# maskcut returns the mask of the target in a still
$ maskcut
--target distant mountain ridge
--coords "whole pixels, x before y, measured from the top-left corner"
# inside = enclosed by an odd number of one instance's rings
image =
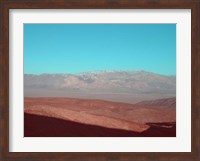
[[[74,98],[95,99],[106,100],[110,101],[131,103],[131,104],[146,100],[151,100],[165,98],[176,97],[176,76],[170,76],[162,75],[144,71],[97,71],[95,72],[87,72],[76,74],[44,74],[38,75],[28,74],[24,74],[24,96],[29,97],[61,97]]]
[[[168,93],[175,93],[176,87],[176,76],[167,76],[148,72],[144,71],[98,71],[96,72],[89,72],[77,74],[43,74],[39,75],[27,74],[24,75],[24,84],[25,88],[48,88],[60,90],[64,90],[64,89],[72,91],[92,91],[122,93],[120,92],[131,93],[149,93],[153,92]]]
[[[156,107],[168,107],[172,108],[176,107],[176,97],[171,97],[173,98],[162,99],[154,100],[144,101],[134,104],[137,105],[148,106],[153,107],[151,106]]]

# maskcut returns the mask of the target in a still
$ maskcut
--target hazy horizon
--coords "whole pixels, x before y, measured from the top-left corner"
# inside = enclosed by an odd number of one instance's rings
[[[132,72],[117,72],[96,72],[77,74],[57,74],[30,75],[26,74],[24,76],[24,91],[25,96],[33,97],[37,96],[48,97],[62,97],[85,98],[89,98],[106,100],[126,102],[129,103],[137,102],[142,100],[146,100],[162,98],[166,98],[176,96],[176,76],[168,76],[151,73],[142,71]]]
[[[141,70],[97,70],[95,71],[87,71],[76,73],[39,73],[35,74],[31,73],[25,73],[23,74],[32,75],[36,75],[51,74],[55,74],[57,75],[62,74],[66,75],[64,74],[68,75],[67,74],[77,75],[85,73],[92,73],[107,72],[143,72],[155,74],[166,76],[176,76],[176,74],[164,74],[156,73],[151,71]]]

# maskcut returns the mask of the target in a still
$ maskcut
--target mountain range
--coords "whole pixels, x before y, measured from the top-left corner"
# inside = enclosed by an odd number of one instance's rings
[[[104,71],[88,72],[76,74],[43,74],[39,75],[29,74],[24,74],[24,90],[25,96],[30,97],[66,97],[89,98],[102,99],[114,101],[120,101],[130,103],[146,100],[158,99],[163,98],[174,97],[176,94],[176,76],[172,75],[168,76],[145,71],[117,71]]]

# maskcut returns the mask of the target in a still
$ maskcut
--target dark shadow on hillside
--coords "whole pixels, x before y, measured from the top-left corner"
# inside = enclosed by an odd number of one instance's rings
[[[147,130],[141,133],[124,130],[118,129],[107,128],[99,126],[82,124],[80,123],[70,121],[54,118],[49,117],[30,114],[25,113],[24,116],[24,137],[149,137],[147,136],[154,137],[172,137],[176,136],[176,127],[175,122],[171,127],[167,127],[167,128],[162,125],[155,123],[148,123],[151,127]],[[165,124],[166,126],[166,123],[162,123]]]
[[[146,124],[150,126],[150,128],[149,129],[141,133],[142,136],[147,137],[176,137],[176,122],[164,122],[162,123],[148,123]]]

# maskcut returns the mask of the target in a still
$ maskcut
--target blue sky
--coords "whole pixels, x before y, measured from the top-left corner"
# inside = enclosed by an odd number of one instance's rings
[[[176,24],[24,24],[24,70],[25,74],[59,73],[77,73],[101,70],[144,70],[156,73],[168,75],[176,75]]]

